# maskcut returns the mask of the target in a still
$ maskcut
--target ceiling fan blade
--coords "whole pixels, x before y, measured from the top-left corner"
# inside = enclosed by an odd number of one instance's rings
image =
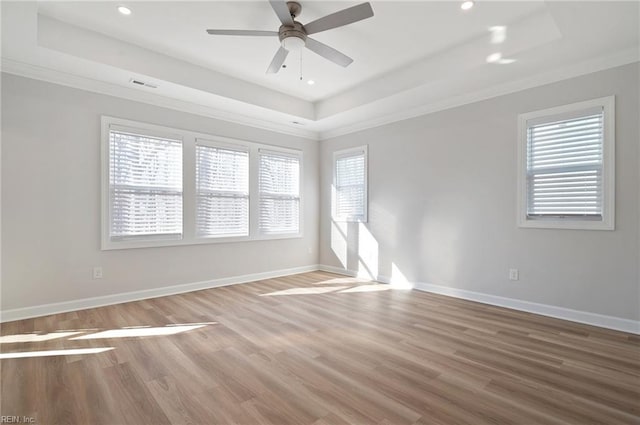
[[[207,33],[211,35],[221,35],[244,36],[278,36],[278,31],[271,31],[249,30],[221,30],[207,29]]]
[[[334,13],[318,19],[309,23],[304,26],[307,34],[312,34],[331,29],[346,25],[372,17],[374,13],[370,3],[363,3]]]
[[[306,47],[317,54],[343,67],[346,67],[352,63],[353,59],[347,56],[333,48],[329,46],[308,37],[307,36],[306,43]]]
[[[272,7],[279,19],[283,25],[292,26],[294,25],[293,19],[291,16],[289,9],[285,0],[269,0]]]
[[[267,74],[271,74],[276,73],[280,70],[289,52],[289,51],[280,46],[278,50],[274,56],[266,72]]]

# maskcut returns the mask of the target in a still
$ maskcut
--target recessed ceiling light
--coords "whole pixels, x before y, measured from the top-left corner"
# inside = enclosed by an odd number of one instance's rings
[[[488,63],[500,64],[502,65],[507,64],[511,64],[517,61],[515,60],[517,59],[507,58],[503,58],[501,53],[500,52],[496,52],[487,56],[486,61]]]
[[[118,6],[117,9],[121,14],[126,15],[131,15],[132,11],[128,7],[122,6]]]
[[[315,83],[315,81],[313,80],[308,80],[307,83],[309,85],[314,85]]]
[[[502,58],[502,54],[499,52],[498,52],[490,54],[486,59],[486,62],[491,63],[495,63],[501,60]]]
[[[474,1],[470,0],[466,0],[460,6],[462,10],[467,10],[471,9],[474,5]]]
[[[491,33],[491,43],[494,44],[499,44],[503,43],[506,39],[506,26],[494,26],[489,28],[489,30]]]

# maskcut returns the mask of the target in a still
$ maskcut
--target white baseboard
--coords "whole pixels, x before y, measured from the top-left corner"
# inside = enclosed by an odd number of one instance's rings
[[[478,302],[537,314],[590,325],[637,334],[640,334],[640,321],[636,321],[594,313],[576,310],[562,307],[526,301],[481,293],[443,286],[424,283],[417,283],[413,285],[414,289]]]
[[[418,282],[411,282],[411,287],[418,290],[488,304],[565,320],[636,334],[640,334],[640,321],[636,321],[617,317],[582,311],[561,307],[493,295],[449,287]],[[358,275],[356,271],[325,265],[319,265],[320,270],[351,276]],[[377,276],[376,281],[387,284],[392,283],[390,277],[384,276]]]
[[[75,300],[14,309],[0,311],[0,323],[55,314],[135,301],[171,295],[218,287],[250,282],[307,272],[319,270],[319,265],[312,265],[266,272],[243,275],[164,287],[89,298]]]
[[[310,265],[299,267],[237,276],[151,289],[69,301],[8,310],[0,311],[0,323],[73,311],[177,294],[218,287],[250,282],[319,270],[354,277],[359,274],[355,271],[327,265]],[[640,334],[640,321],[637,321],[550,305],[531,302],[427,283],[416,282],[410,284],[414,289],[508,308],[595,326],[637,334]],[[377,276],[376,280],[383,283],[391,283],[391,278],[384,276]]]
[[[322,271],[339,274],[352,277],[356,277],[358,273],[355,271],[350,270],[342,268],[326,265],[319,265],[318,268],[321,272]]]

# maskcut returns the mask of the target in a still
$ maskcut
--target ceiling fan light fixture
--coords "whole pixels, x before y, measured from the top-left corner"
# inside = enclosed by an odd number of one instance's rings
[[[290,37],[284,38],[281,42],[282,47],[287,50],[291,52],[292,51],[300,51],[305,45],[305,41],[301,38],[296,36],[292,36]]]
[[[470,0],[466,0],[460,6],[462,10],[467,10],[471,9],[474,5],[475,4],[474,1]]]

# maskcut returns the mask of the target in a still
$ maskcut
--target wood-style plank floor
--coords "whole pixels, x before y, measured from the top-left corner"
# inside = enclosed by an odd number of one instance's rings
[[[2,356],[34,356],[1,359],[1,414],[34,417],[36,424],[316,424],[413,424],[428,425],[473,424],[640,424],[640,340],[637,336],[416,291],[404,291],[321,272],[304,274],[124,304],[7,323],[1,327]]]

